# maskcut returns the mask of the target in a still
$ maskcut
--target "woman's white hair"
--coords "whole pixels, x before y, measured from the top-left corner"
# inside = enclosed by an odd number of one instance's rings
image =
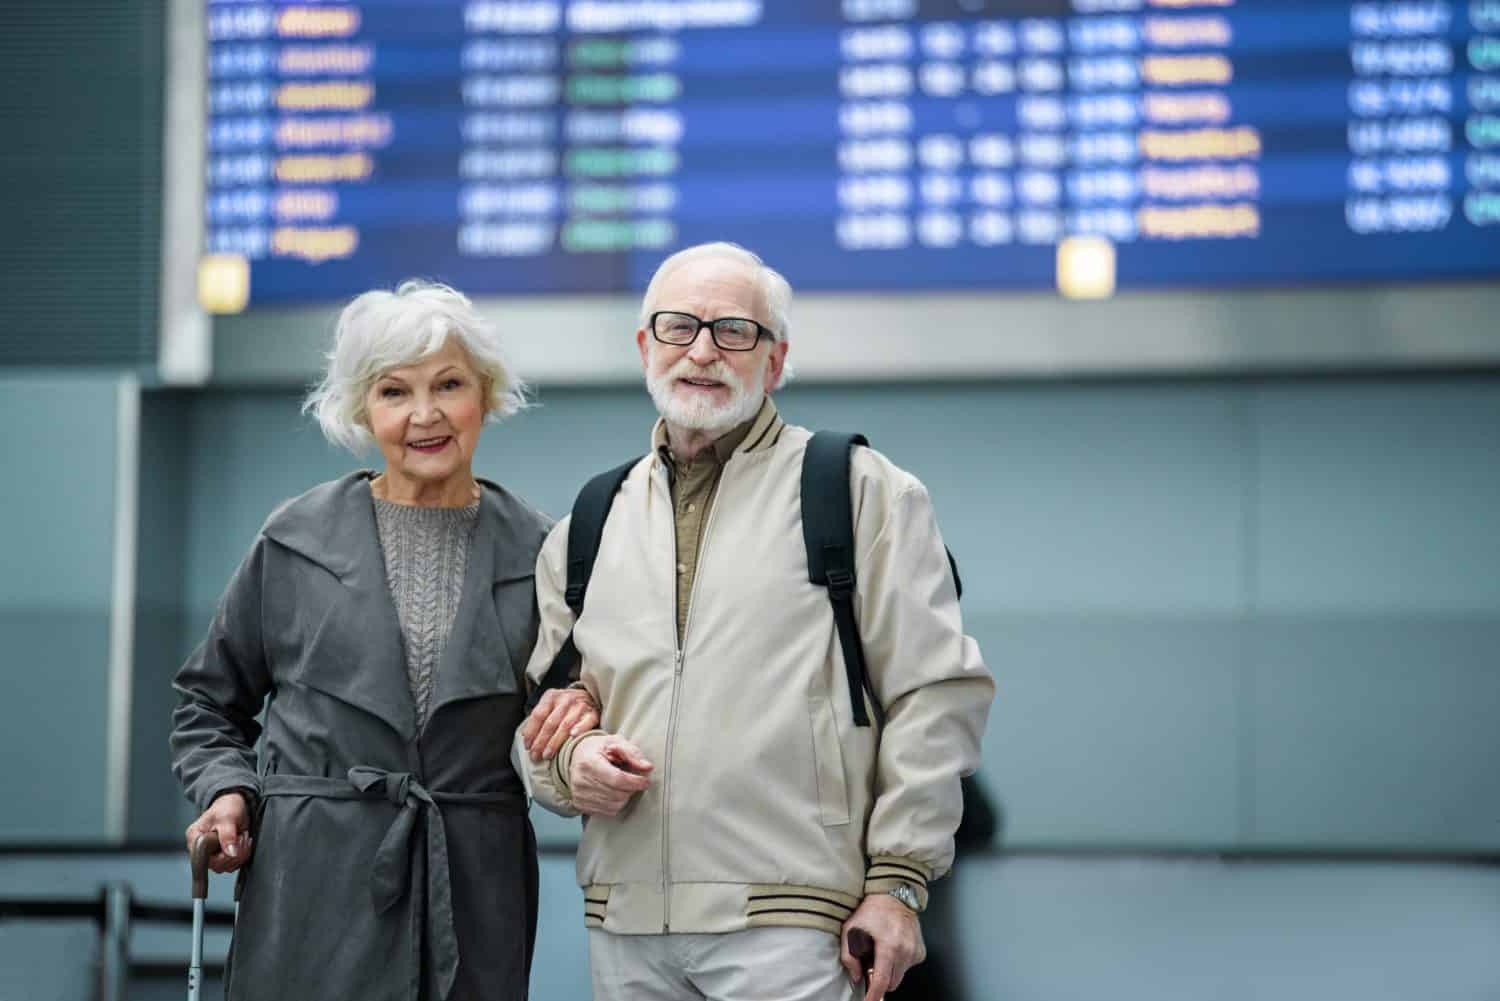
[[[654,309],[660,285],[670,273],[685,265],[710,258],[717,258],[738,264],[754,272],[757,277],[771,331],[777,341],[789,341],[792,288],[785,277],[765,263],[761,257],[743,246],[731,242],[721,241],[690,246],[671,255],[660,264],[650,281],[642,299],[639,321],[640,328],[646,328]],[[780,388],[793,374],[789,361],[784,367],[775,388]]]
[[[450,336],[455,337],[470,359],[480,377],[486,415],[490,419],[504,418],[527,406],[525,383],[511,372],[496,330],[478,314],[468,297],[441,283],[408,279],[393,291],[373,290],[356,297],[340,312],[324,378],[305,400],[302,412],[314,414],[327,440],[359,453],[373,441],[368,426],[367,397],[370,387],[386,371],[420,362],[443,348]]]

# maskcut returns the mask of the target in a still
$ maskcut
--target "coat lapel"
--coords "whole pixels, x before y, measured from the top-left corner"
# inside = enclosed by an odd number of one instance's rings
[[[371,473],[361,471],[325,485],[272,515],[264,529],[266,536],[322,566],[337,577],[342,587],[342,600],[329,609],[306,651],[306,665],[297,680],[384,720],[407,741],[415,739],[415,710],[406,673],[404,646],[396,610],[389,590],[368,481]]]
[[[517,519],[507,509],[508,500],[497,487],[483,480],[480,512],[467,561],[462,597],[435,677],[431,714],[435,715],[444,704],[472,698],[520,691],[500,616],[502,608],[510,604],[512,590],[523,589],[528,600],[534,571],[535,547],[526,548],[516,536]]]

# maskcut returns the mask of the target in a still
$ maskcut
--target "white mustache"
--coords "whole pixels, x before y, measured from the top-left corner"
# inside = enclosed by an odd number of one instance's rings
[[[687,359],[683,359],[669,370],[668,377],[674,379],[683,379],[687,378],[717,381],[738,389],[739,383],[732,372],[724,362],[716,361],[705,367],[701,367]]]

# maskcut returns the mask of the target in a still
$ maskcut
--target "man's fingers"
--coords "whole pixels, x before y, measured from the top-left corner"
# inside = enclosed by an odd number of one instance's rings
[[[650,788],[651,782],[649,775],[636,774],[616,768],[610,768],[605,779],[605,784],[612,789],[628,794],[642,792]]]
[[[649,772],[655,767],[636,746],[626,741],[619,741],[612,744],[605,749],[605,757],[618,768],[631,772]]]
[[[634,794],[645,791],[651,784],[650,776],[636,773],[620,764],[634,760],[649,770],[650,765],[629,742],[615,737],[601,735],[584,739],[575,749],[571,769],[573,802],[584,812],[597,815],[613,816],[619,812]],[[634,758],[622,753],[623,748],[634,753]]]
[[[633,795],[650,787],[650,778],[621,770],[607,761],[590,760],[580,772],[580,781],[574,785],[574,801],[581,807],[592,813],[613,816],[621,810]]]
[[[873,972],[867,978],[865,1001],[880,1001],[891,988],[889,968],[889,963],[877,955]]]
[[[590,794],[585,796],[575,796],[575,805],[585,812],[594,815],[613,817],[621,811],[628,800],[629,796],[597,795]]]
[[[905,972],[913,965],[909,962],[893,962],[889,976],[889,990],[897,990],[904,978]]]
[[[596,763],[591,761],[587,770],[588,777],[601,786],[609,790],[630,793],[642,791],[650,787],[650,777],[624,770],[607,761]]]

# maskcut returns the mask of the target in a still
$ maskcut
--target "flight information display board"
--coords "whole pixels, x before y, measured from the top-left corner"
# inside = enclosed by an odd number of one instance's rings
[[[758,251],[800,289],[838,291],[1080,289],[1191,289],[1476,278],[1500,274],[1500,0],[1006,0],[472,0],[371,0],[361,3],[209,2],[205,253],[199,279],[211,309],[332,300],[416,274],[441,279],[474,294],[639,290],[667,251],[704,240],[731,239]]]

